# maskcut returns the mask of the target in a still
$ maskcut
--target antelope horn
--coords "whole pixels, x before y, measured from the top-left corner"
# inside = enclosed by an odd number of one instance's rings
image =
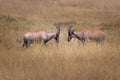
[[[71,31],[71,29],[73,26],[74,25],[70,24],[68,30],[69,31]]]
[[[57,33],[60,34],[60,25],[55,25],[57,29]]]

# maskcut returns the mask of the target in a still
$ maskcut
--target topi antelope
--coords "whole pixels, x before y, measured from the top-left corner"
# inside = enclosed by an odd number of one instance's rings
[[[51,33],[43,31],[35,32],[29,32],[25,34],[24,35],[23,41],[24,41],[22,46],[25,47],[23,46],[29,47],[31,43],[36,42],[41,42],[45,43],[43,44],[46,45],[46,43],[52,39],[55,39],[58,44],[59,42],[60,28],[60,26],[58,25],[55,27],[57,28],[57,32],[55,33],[56,32],[51,32]]]
[[[68,36],[67,41],[70,42],[70,41],[73,37],[78,39],[79,40],[84,44],[84,43],[86,40],[90,40],[99,42],[104,40],[105,38],[104,32],[103,32],[99,30],[93,30],[95,29],[91,30],[87,30],[75,31],[75,29],[73,30],[71,30],[71,27],[69,27],[68,32]]]

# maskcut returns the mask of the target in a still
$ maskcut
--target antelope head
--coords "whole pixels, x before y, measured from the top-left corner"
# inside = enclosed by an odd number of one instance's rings
[[[75,29],[71,30],[72,26],[71,24],[68,29],[68,36],[67,41],[70,42],[70,41],[73,37],[73,36]]]
[[[60,31],[60,25],[55,25],[57,30],[56,35],[55,33],[54,39],[55,39],[57,43],[59,43],[59,39]]]

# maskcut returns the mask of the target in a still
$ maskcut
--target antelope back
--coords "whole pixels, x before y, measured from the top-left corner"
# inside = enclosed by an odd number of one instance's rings
[[[38,31],[39,37],[40,38],[43,40],[47,40],[48,36],[47,32],[43,31],[40,31],[39,33]]]
[[[30,32],[28,33],[27,33],[23,36],[26,38],[34,40],[38,38],[39,36],[39,34],[35,32]]]
[[[91,30],[86,30],[85,33],[87,37],[87,39],[92,40],[102,40],[100,39],[104,38],[104,32],[103,32],[99,30],[93,30],[95,29]]]

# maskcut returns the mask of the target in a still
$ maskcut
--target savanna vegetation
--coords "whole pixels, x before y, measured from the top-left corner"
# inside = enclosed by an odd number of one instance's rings
[[[0,80],[120,80],[120,0],[0,0]],[[60,43],[58,44],[53,40],[47,43],[47,47],[41,44],[33,44],[28,48],[22,48],[23,36],[26,32],[36,31],[43,30],[50,32],[56,32],[56,28],[55,28],[54,24],[61,24]],[[88,29],[100,29],[105,33],[106,37],[105,41],[98,44],[97,45],[95,41],[90,43],[88,41],[84,47],[81,42],[74,38],[71,42],[67,42],[67,33],[68,27],[67,23],[71,22],[74,23],[73,28],[77,30]]]

